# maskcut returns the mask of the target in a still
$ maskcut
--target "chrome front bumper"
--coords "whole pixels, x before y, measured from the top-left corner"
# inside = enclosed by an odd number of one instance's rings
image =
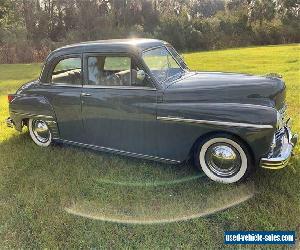
[[[10,117],[6,119],[6,123],[7,127],[13,128],[14,126],[14,125],[13,121]]]
[[[263,168],[270,169],[280,169],[285,167],[288,163],[292,154],[293,149],[297,143],[298,139],[298,135],[296,134],[292,135],[290,128],[286,126],[276,133],[275,137],[274,146],[271,150],[269,154],[266,158],[262,158],[260,162],[260,166]]]

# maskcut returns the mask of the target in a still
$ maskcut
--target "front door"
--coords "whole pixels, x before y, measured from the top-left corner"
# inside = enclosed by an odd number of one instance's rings
[[[87,54],[84,58],[86,65],[85,69],[87,70],[86,81],[87,84],[83,86],[82,95],[82,110],[84,126],[89,144],[116,150],[129,152],[133,153],[155,155],[156,140],[154,135],[156,124],[156,112],[157,92],[150,80],[146,77],[142,80],[137,78],[137,71],[140,69],[130,56],[126,55],[92,54]]]

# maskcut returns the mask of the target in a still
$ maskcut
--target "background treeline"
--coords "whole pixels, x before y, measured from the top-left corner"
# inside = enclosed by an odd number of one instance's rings
[[[0,63],[22,63],[42,61],[50,50],[63,45],[76,42],[112,38],[137,37],[150,37],[159,38],[170,42],[179,50],[206,50],[240,46],[287,43],[300,42],[300,0],[151,0],[0,0]]]

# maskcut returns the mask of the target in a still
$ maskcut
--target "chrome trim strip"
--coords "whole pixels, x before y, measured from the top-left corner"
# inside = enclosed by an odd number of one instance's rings
[[[126,90],[145,90],[156,91],[156,88],[147,87],[143,87],[127,86],[113,86],[97,85],[83,85],[83,88],[92,89],[109,89]]]
[[[139,158],[152,160],[169,162],[174,163],[180,163],[180,161],[164,158],[159,157],[155,156],[146,155],[142,154],[129,152],[127,151],[110,148],[106,147],[93,145],[91,144],[86,144],[72,141],[60,139],[58,140],[61,141],[65,143],[70,144],[81,146],[83,147],[95,149],[101,151],[114,153],[127,156],[135,157]]]
[[[51,125],[54,124],[56,125],[58,123],[55,121],[51,121],[47,120],[46,122]]]
[[[226,126],[243,127],[247,127],[265,129],[269,129],[274,127],[271,125],[262,125],[246,123],[229,122],[221,121],[203,120],[189,119],[178,117],[172,117],[168,116],[168,117],[157,116],[157,120],[167,121],[180,122],[192,123],[199,124],[205,124],[222,126]]]
[[[53,119],[53,116],[40,115],[27,113],[19,113],[21,112],[10,111],[16,115],[26,116],[40,118]]]
[[[215,106],[217,104],[221,104],[223,106],[229,106],[236,105],[234,106],[238,105],[242,107],[256,107],[266,109],[270,109],[276,111],[277,111],[275,107],[263,105],[257,104],[248,103],[244,103],[240,104],[242,103],[230,102],[225,102],[227,103],[221,102],[223,103],[207,103],[204,105],[209,106]]]
[[[46,84],[41,83],[44,85],[49,85],[55,87],[53,86],[58,87],[62,87],[77,88],[82,88],[82,85],[80,84],[75,84],[59,83],[51,83],[53,82]]]

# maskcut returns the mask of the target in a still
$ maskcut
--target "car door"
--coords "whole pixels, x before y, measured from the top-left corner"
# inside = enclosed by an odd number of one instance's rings
[[[147,76],[143,81],[136,79],[137,71],[141,68],[136,63],[129,55],[103,54],[84,54],[85,72],[85,83],[82,94],[82,110],[84,125],[88,138],[88,144],[99,146],[109,150],[115,150],[143,154],[156,155],[156,136],[154,136],[156,125],[156,116],[157,90]]]
[[[82,59],[81,54],[76,54],[74,55],[69,55],[61,57],[55,59],[47,65],[49,69],[47,73],[46,82],[42,83],[40,88],[43,93],[42,93],[49,101],[54,109],[61,139],[70,141],[86,143],[86,138],[84,132],[82,119],[81,106],[82,76]]]

